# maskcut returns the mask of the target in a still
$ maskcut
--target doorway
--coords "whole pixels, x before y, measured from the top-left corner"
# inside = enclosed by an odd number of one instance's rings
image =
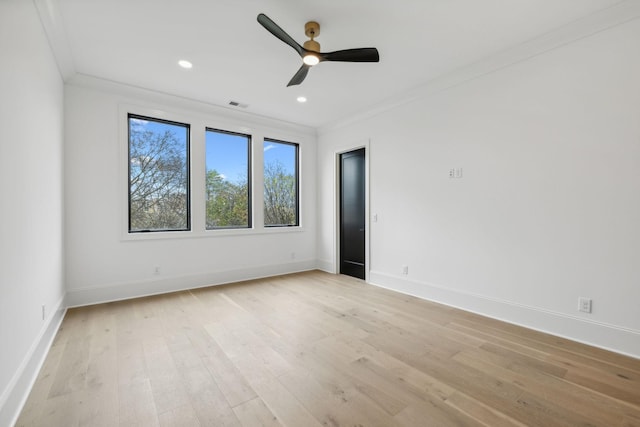
[[[340,173],[339,177],[340,201],[340,210],[339,214],[340,226],[340,273],[365,280],[365,267],[366,251],[365,242],[366,234],[365,230],[366,216],[366,181],[365,148],[340,154]]]

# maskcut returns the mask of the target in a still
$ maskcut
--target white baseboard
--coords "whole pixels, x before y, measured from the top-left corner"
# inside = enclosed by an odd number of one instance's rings
[[[331,274],[335,274],[336,273],[334,263],[330,261],[322,260],[317,260],[317,269]]]
[[[25,403],[52,344],[58,330],[66,312],[64,296],[58,302],[43,326],[41,331],[36,338],[10,382],[0,398],[0,426],[13,426],[16,422],[19,415]]]
[[[107,286],[91,287],[69,290],[67,294],[67,308],[128,299],[197,288],[225,284],[298,272],[316,269],[316,260],[308,260],[275,265],[266,265],[241,269],[220,271],[190,275],[186,275],[171,277],[162,277],[155,279],[113,284]]]
[[[566,314],[469,293],[462,292],[429,283],[415,281],[399,276],[393,276],[381,272],[371,271],[369,277],[370,284],[479,314],[485,316],[586,344],[626,355],[640,359],[640,331],[595,321]]]
[[[67,292],[66,298],[61,299],[12,380],[0,398],[0,426],[14,426],[63,319],[67,307],[87,305],[196,288],[229,283],[317,269],[333,273],[333,263],[310,260],[277,265],[270,265],[202,274],[116,284],[94,288],[75,289]],[[640,359],[640,331],[620,327],[538,308],[453,290],[439,286],[379,272],[371,271],[368,278],[370,284],[476,313],[482,315],[630,356]]]
[[[68,291],[65,297],[59,301],[56,308],[38,336],[9,384],[0,397],[0,427],[10,426],[14,425],[26,401],[66,312],[66,308],[127,299],[138,297],[222,284],[299,272],[316,269],[316,260],[309,260],[277,265],[270,265],[187,276],[174,277],[155,280],[121,283],[94,288],[87,288]]]

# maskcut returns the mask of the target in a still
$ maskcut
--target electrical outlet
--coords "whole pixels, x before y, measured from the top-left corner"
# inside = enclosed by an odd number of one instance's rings
[[[403,265],[402,268],[402,275],[408,275],[408,267],[407,265]]]
[[[449,178],[455,179],[459,179],[463,177],[463,169],[461,168],[453,168],[449,169]]]
[[[154,274],[159,275],[160,273],[160,268],[159,266],[155,266],[154,269]]]
[[[45,320],[46,318],[46,305],[43,304],[41,307],[42,316],[42,320]]]
[[[296,253],[295,252],[291,252],[291,258],[293,261],[296,257]]]
[[[588,298],[583,297],[579,297],[579,311],[587,313],[591,313],[592,311],[592,300]]]

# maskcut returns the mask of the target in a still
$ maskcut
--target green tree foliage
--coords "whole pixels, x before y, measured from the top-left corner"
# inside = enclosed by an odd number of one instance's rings
[[[184,229],[188,228],[188,176],[186,143],[180,141],[172,131],[154,132],[131,121],[129,149],[130,169],[130,227],[132,231],[149,230]],[[209,170],[206,174],[206,229],[242,227],[249,227],[249,188],[246,176],[234,182],[226,179],[215,170]],[[287,172],[283,164],[278,161],[265,164],[264,175],[264,225],[292,225],[297,223],[296,213],[297,197],[295,176]]]
[[[185,143],[181,143],[172,131],[168,130],[162,133],[146,130],[143,126],[137,125],[132,119],[130,127],[129,151],[130,171],[130,230],[135,231],[145,230],[184,229],[188,228],[187,201],[187,160]]]
[[[293,225],[297,223],[296,212],[297,197],[296,186],[296,179],[294,175],[287,173],[283,164],[278,161],[265,164],[264,175],[264,220],[265,225]]]
[[[216,170],[208,170],[206,176],[206,225],[207,229],[220,228],[245,227],[249,227],[248,214],[248,187],[246,177],[234,183],[224,179]]]

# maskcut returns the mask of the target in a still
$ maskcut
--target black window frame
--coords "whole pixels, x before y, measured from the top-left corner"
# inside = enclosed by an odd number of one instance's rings
[[[206,176],[207,172],[206,165],[206,132],[213,132],[237,136],[246,137],[247,139],[247,221],[247,226],[225,226],[209,228],[207,225],[206,209],[207,200],[205,196],[205,231],[227,230],[240,229],[249,229],[253,228],[253,206],[252,201],[253,179],[252,181],[253,173],[252,154],[253,138],[251,134],[248,134],[209,127],[205,127],[205,187],[206,185]]]
[[[127,218],[129,234],[135,234],[175,232],[180,232],[191,231],[191,136],[191,125],[187,123],[153,117],[132,113],[127,113],[127,168],[128,174],[127,178],[128,206]],[[131,209],[132,205],[131,196],[131,120],[134,119],[156,122],[175,126],[184,127],[186,131],[186,148],[185,152],[186,162],[186,228],[147,229],[132,230],[131,217]]]
[[[286,145],[290,145],[295,147],[295,198],[296,196],[295,205],[295,224],[267,224],[263,218],[263,226],[266,228],[277,228],[300,227],[300,144],[298,143],[265,137],[263,140],[263,148],[265,143],[269,142]],[[263,160],[263,179],[264,177],[264,158]],[[263,193],[264,191],[264,180],[263,182]],[[264,199],[263,204],[264,206]]]

